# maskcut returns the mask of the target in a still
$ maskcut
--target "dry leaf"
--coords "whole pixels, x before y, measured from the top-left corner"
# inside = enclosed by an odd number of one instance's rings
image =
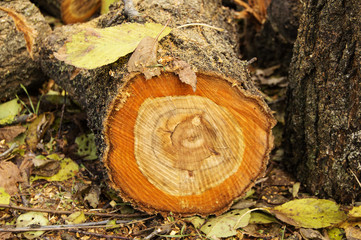
[[[53,122],[55,118],[53,113],[49,112],[47,112],[38,116],[29,126],[27,134],[25,141],[31,151],[35,151],[39,142],[43,137],[47,130]]]
[[[3,161],[1,162],[0,163],[0,187],[3,187],[8,194],[11,195],[18,193],[17,183],[23,181],[21,174],[18,168],[14,163],[10,162]]]
[[[9,16],[13,18],[17,30],[23,32],[26,43],[27,50],[31,58],[34,59],[33,56],[33,47],[35,40],[36,35],[36,31],[27,23],[25,17],[21,14],[15,12],[14,10],[2,7],[0,7],[0,10],[5,11]]]
[[[191,86],[192,86],[194,93],[196,90],[197,78],[195,73],[192,69],[190,65],[186,62],[181,60],[174,60],[173,63],[173,69],[172,69],[179,77],[182,82],[190,85]]]
[[[26,131],[26,127],[22,126],[8,126],[6,127],[0,128],[0,140],[5,139],[6,142],[10,142],[17,136],[22,133]]]
[[[141,41],[138,45],[128,62],[128,72],[142,72],[147,80],[155,76],[160,75],[160,70],[157,64],[157,60],[156,55],[157,51],[158,41],[152,37],[146,36]]]

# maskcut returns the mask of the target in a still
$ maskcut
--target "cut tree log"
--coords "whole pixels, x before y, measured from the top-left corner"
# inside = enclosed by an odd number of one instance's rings
[[[40,68],[38,61],[41,41],[45,36],[51,32],[50,26],[46,22],[44,18],[34,4],[29,1],[24,0],[20,1],[0,1],[0,59],[0,100],[15,96],[20,89],[20,83],[27,87],[32,83],[41,82],[45,77]]]
[[[99,10],[101,2],[100,0],[33,0],[37,3],[48,12],[62,20],[64,23],[68,24],[80,22],[84,22],[90,18],[94,14]]]
[[[121,196],[136,207],[149,213],[161,212],[165,214],[169,212],[184,215],[201,214],[199,215],[219,214],[228,209],[231,203],[252,187],[256,179],[264,174],[273,142],[271,130],[275,122],[270,110],[251,81],[247,69],[247,63],[240,61],[236,52],[236,29],[229,10],[222,8],[221,1],[212,1],[205,4],[200,0],[187,0],[181,5],[176,0],[159,3],[151,1],[139,1],[137,7],[146,22],[154,21],[164,24],[171,18],[173,21],[172,26],[199,21],[226,29],[226,32],[219,32],[212,28],[194,27],[175,29],[159,43],[158,59],[163,65],[160,75],[147,80],[142,73],[127,73],[128,56],[121,58],[117,62],[91,70],[79,69],[58,60],[52,56],[63,44],[66,38],[79,31],[82,26],[66,26],[58,29],[48,38],[42,54],[42,67],[47,74],[65,88],[73,98],[83,105],[87,112],[90,127],[96,134],[97,142],[113,188],[119,190]],[[169,66],[175,63],[174,59],[180,59],[189,63],[196,72],[197,83],[195,92],[192,86],[180,81],[177,69]],[[119,9],[86,25],[103,24],[120,12]]]

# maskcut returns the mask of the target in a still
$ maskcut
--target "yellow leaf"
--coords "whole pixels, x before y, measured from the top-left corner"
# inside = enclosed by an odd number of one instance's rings
[[[128,23],[117,26],[100,29],[94,28],[86,28],[73,36],[54,55],[58,59],[63,61],[68,64],[81,68],[92,69],[106,65],[114,62],[120,58],[134,51],[142,39],[146,36],[156,38],[164,27],[163,25],[152,23],[138,24],[140,23]],[[172,29],[167,26],[160,35],[158,40],[170,33]]]
[[[290,201],[282,205],[270,209],[270,213],[271,212],[276,215],[277,218],[287,223],[297,227],[310,228],[322,228],[334,225],[342,222],[346,220],[346,213],[339,209],[339,205],[338,205],[333,201],[322,199],[318,199],[308,198],[306,199],[302,199]]]

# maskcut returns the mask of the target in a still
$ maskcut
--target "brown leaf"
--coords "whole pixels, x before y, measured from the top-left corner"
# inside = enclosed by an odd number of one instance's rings
[[[14,10],[3,7],[0,7],[0,10],[6,12],[9,16],[13,18],[17,30],[23,32],[26,43],[27,50],[31,58],[34,59],[33,54],[33,47],[35,40],[36,35],[36,31],[26,22],[26,18],[23,15],[16,12]]]
[[[26,127],[22,126],[6,126],[8,127],[4,127],[0,128],[0,140],[5,139],[6,142],[10,142],[17,136],[22,133],[26,131]]]
[[[18,168],[14,163],[5,161],[1,161],[3,162],[0,162],[0,187],[3,187],[8,194],[11,195],[18,193],[17,183],[23,181],[20,172]]]
[[[37,150],[36,149],[39,142],[43,137],[47,130],[53,122],[55,117],[54,118],[54,114],[50,112],[46,112],[38,116],[29,126],[27,134],[25,141],[31,151]]]
[[[160,75],[160,70],[157,64],[157,60],[156,56],[157,52],[158,41],[152,37],[146,36],[141,41],[138,45],[128,62],[128,72],[140,72],[144,74],[147,80],[155,76]]]
[[[190,65],[186,62],[181,60],[174,60],[173,63],[173,70],[179,77],[182,82],[190,85],[191,86],[192,86],[194,93],[196,90],[197,78],[195,73],[192,69]]]

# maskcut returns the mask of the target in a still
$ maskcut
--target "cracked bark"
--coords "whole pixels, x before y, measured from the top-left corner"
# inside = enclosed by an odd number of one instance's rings
[[[360,151],[361,143],[361,101],[360,97],[361,81],[361,51],[360,47],[361,31],[361,2],[357,0],[336,1],[332,0],[319,0],[308,2],[305,7],[305,12],[301,19],[298,37],[294,47],[294,53],[289,74],[290,85],[289,85],[285,136],[286,140],[286,160],[289,167],[311,192],[322,197],[330,197],[343,202],[359,201],[361,195],[360,188],[356,178],[361,178],[361,155]]]

